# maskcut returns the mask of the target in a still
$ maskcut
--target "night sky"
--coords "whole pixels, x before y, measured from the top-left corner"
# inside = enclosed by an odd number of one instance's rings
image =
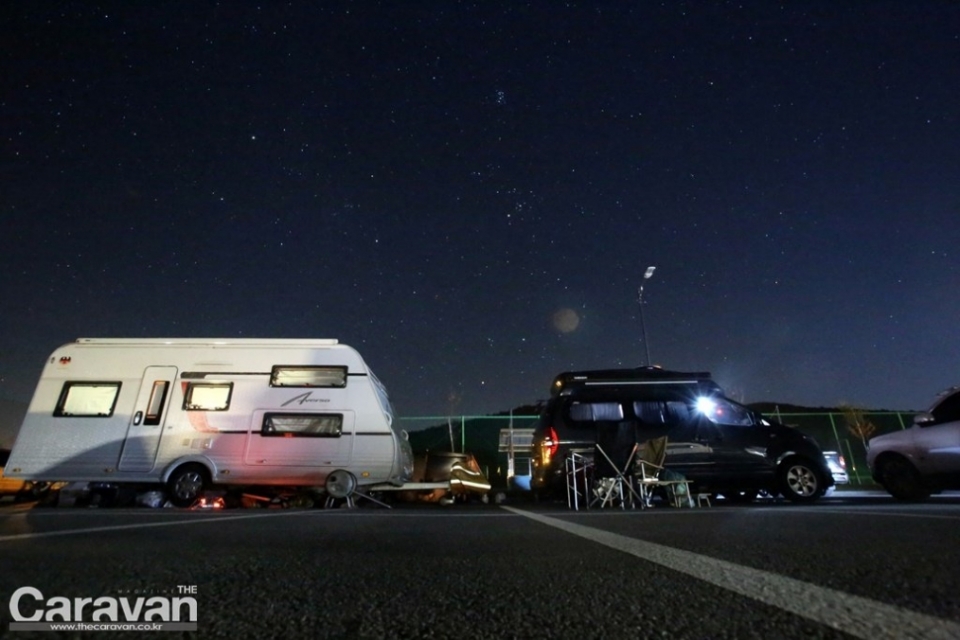
[[[0,12],[0,137],[2,144],[0,260],[0,398],[27,403],[47,355],[77,337],[205,337],[336,338],[357,348],[385,384],[400,416],[494,413],[545,398],[553,376],[562,370],[636,366],[646,363],[636,291],[649,264],[658,267],[644,288],[644,317],[651,362],[673,369],[709,371],[736,399],[818,406],[919,409],[960,378],[960,8],[956,2],[763,2],[418,2],[180,3],[4,2]]]

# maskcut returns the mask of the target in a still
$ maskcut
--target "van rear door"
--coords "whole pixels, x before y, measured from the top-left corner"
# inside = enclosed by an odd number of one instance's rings
[[[154,467],[160,442],[163,432],[174,384],[178,369],[174,366],[151,366],[146,368],[140,386],[135,406],[131,417],[118,466],[119,471],[150,471]]]

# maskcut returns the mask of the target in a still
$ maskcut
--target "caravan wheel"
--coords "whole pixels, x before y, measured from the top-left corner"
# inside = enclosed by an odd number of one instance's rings
[[[346,498],[354,492],[357,486],[357,481],[354,475],[345,470],[339,469],[330,473],[326,479],[325,488],[328,495],[333,498],[339,499]]]
[[[176,469],[170,476],[167,483],[167,491],[170,502],[178,507],[190,507],[202,494],[207,481],[207,470],[199,464],[187,464]]]

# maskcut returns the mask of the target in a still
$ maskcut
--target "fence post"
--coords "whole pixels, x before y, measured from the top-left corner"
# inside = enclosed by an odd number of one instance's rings
[[[842,446],[837,430],[832,411],[828,415],[833,430],[838,451],[842,452]]]
[[[897,412],[897,416],[901,426],[901,429],[905,431],[906,427],[903,420],[901,412]]]
[[[857,470],[857,466],[853,454],[849,439],[845,439],[844,441],[847,446],[848,456],[849,454],[851,468],[854,476],[858,485],[861,484],[859,472]]]

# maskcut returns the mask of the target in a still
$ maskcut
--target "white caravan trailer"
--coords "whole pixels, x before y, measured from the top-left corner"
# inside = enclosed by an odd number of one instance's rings
[[[181,506],[193,503],[207,485],[261,485],[310,488],[338,498],[350,496],[357,487],[379,484],[401,486],[412,477],[413,455],[406,435],[395,423],[386,390],[355,349],[334,340],[252,339],[80,339],[57,349],[48,359],[9,459],[4,474],[32,480],[122,483],[165,483],[170,500]]]

